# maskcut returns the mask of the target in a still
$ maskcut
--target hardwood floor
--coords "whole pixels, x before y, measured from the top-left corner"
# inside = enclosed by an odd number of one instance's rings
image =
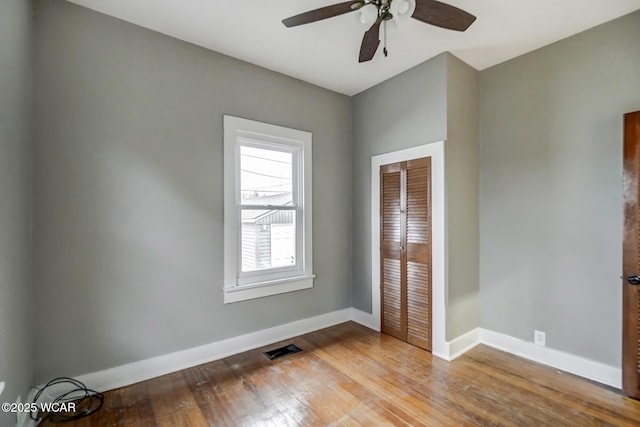
[[[386,335],[377,333],[355,323],[349,322],[289,340],[280,344],[294,343],[305,351],[274,361],[268,360],[261,352],[280,346],[274,345],[230,357],[106,393],[104,408],[96,414],[64,426],[288,426],[363,425],[460,426],[471,425],[494,426],[640,426],[640,402],[624,397],[607,388],[484,346],[479,346],[451,363],[432,357],[430,353]],[[41,427],[55,424],[42,422]]]

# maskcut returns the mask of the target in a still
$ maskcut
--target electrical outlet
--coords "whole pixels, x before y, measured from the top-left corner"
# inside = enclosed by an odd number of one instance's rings
[[[546,346],[546,336],[545,332],[534,330],[534,344],[541,346]]]

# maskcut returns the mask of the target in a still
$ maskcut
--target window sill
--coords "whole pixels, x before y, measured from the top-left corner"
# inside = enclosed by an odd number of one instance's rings
[[[224,303],[226,304],[284,293],[300,290],[312,288],[315,275],[306,275],[264,282],[260,282],[247,285],[238,286],[224,289]]]

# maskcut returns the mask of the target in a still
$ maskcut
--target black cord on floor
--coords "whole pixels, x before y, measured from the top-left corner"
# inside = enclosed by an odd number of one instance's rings
[[[83,383],[75,379],[67,377],[60,377],[50,381],[41,389],[36,394],[32,403],[40,405],[38,400],[42,395],[45,390],[62,385],[65,387],[70,386],[70,390],[63,393],[54,398],[51,404],[62,404],[67,409],[74,408],[68,403],[75,403],[75,411],[67,411],[43,413],[39,411],[32,411],[30,414],[30,419],[38,421],[42,416],[42,420],[47,419],[53,422],[62,422],[76,420],[92,414],[96,412],[103,406],[104,400],[104,394],[87,388]]]

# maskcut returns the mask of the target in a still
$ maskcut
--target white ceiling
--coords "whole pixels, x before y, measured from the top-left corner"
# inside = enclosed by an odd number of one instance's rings
[[[464,33],[437,28],[412,19],[398,27],[388,40],[389,57],[384,58],[381,46],[373,60],[359,65],[357,59],[362,37],[367,28],[358,22],[356,12],[293,28],[285,28],[280,20],[305,11],[343,1],[335,0],[67,0],[121,19],[261,66],[348,95],[356,94],[445,51],[449,51],[479,70],[486,68],[636,10],[640,8],[640,0],[443,0],[477,16],[476,22]]]

